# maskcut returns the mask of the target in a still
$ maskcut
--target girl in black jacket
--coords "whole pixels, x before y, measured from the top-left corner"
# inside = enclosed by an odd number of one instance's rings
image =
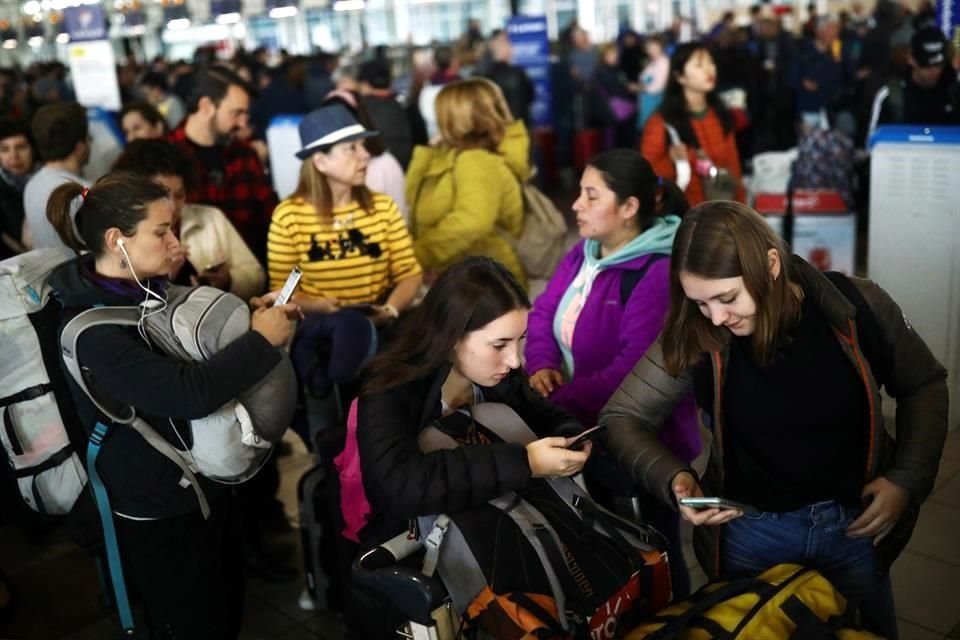
[[[510,492],[524,489],[533,477],[570,476],[579,472],[590,455],[590,443],[580,452],[566,448],[583,429],[575,419],[533,393],[520,368],[530,303],[523,288],[503,265],[487,257],[470,257],[442,272],[420,306],[405,319],[391,345],[372,362],[359,402],[357,437],[365,491],[373,511],[360,536],[362,545],[371,545],[386,541],[406,529],[412,519],[429,514],[464,512]],[[511,407],[541,439],[528,444],[483,442],[482,436],[471,428],[458,439],[467,447],[422,453],[418,445],[418,434],[431,422],[458,411],[469,413],[470,405],[484,401],[502,403]],[[362,590],[354,589],[347,619],[350,630],[365,638],[377,636],[398,623],[381,603],[364,603]],[[374,622],[375,610],[388,619]]]
[[[142,597],[153,639],[226,639],[236,637],[240,626],[243,596],[242,560],[238,552],[240,531],[230,523],[229,495],[223,486],[197,476],[210,504],[210,518],[204,521],[193,489],[180,485],[182,471],[127,425],[112,425],[96,464],[110,498],[126,577]],[[91,306],[133,306],[143,303],[147,313],[162,302],[172,255],[179,243],[171,230],[173,207],[165,188],[133,174],[112,173],[88,190],[75,182],[62,185],[51,194],[47,214],[65,244],[77,251],[90,251],[58,268],[49,278],[64,307],[65,321]],[[264,378],[280,360],[278,348],[290,338],[295,304],[255,311],[250,331],[204,362],[182,362],[152,350],[135,328],[107,325],[89,328],[81,335],[75,354],[95,395],[109,402],[129,406],[174,447],[183,448],[176,430],[187,421],[205,417]],[[83,427],[90,433],[98,422],[110,423],[74,385],[71,389]]]
[[[565,448],[583,428],[574,418],[532,392],[520,369],[530,303],[523,288],[504,266],[489,258],[471,257],[445,271],[404,325],[392,345],[373,361],[359,403],[357,435],[366,493],[374,513],[361,535],[363,543],[379,543],[392,537],[407,527],[407,521],[422,515],[459,512],[483,504],[510,491],[523,489],[532,477],[570,476],[579,472],[589,456],[590,446],[579,452]],[[432,421],[481,401],[507,403],[542,438],[526,446],[512,443],[473,444],[455,449],[422,453],[417,444],[418,433]]]

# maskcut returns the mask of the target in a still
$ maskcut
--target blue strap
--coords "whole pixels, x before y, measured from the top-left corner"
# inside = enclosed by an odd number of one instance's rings
[[[112,585],[117,608],[124,633],[129,636],[134,636],[134,622],[124,579],[113,517],[107,492],[97,470],[96,461],[101,449],[103,441],[110,427],[98,422],[89,439],[87,454],[87,473],[100,514]]]

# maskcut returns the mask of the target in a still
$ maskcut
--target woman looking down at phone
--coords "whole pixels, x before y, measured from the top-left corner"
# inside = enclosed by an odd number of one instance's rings
[[[819,272],[789,250],[758,213],[736,202],[714,201],[694,207],[682,221],[672,249],[670,307],[663,334],[628,375],[601,414],[614,455],[631,470],[636,480],[671,506],[684,497],[723,497],[758,509],[756,514],[727,509],[679,509],[683,517],[697,526],[693,544],[700,563],[710,578],[754,575],[780,562],[799,563],[821,571],[860,613],[865,627],[887,638],[896,638],[897,630],[888,570],[910,537],[920,505],[932,490],[946,432],[948,398],[943,368],[891,298],[872,281]],[[664,418],[691,389],[713,432],[712,455],[702,480],[656,439]],[[897,400],[896,442],[884,430],[879,391],[881,386]]]

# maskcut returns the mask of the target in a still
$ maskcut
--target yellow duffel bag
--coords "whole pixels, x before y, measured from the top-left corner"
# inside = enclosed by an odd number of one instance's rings
[[[863,640],[878,639],[875,635],[845,627],[841,617],[846,610],[846,601],[827,579],[814,570],[792,564],[779,564],[756,577],[706,585],[689,598],[671,605],[630,632],[624,640],[785,640]]]

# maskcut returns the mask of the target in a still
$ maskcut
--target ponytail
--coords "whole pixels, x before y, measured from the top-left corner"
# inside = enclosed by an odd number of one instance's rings
[[[683,191],[673,182],[662,177],[658,179],[658,186],[656,200],[656,211],[658,216],[663,217],[670,215],[675,215],[682,218],[689,209],[689,203]]]
[[[118,228],[124,236],[130,237],[135,234],[139,223],[146,218],[148,207],[152,202],[170,197],[166,188],[137,174],[122,172],[113,172],[103,177],[92,187],[88,189],[75,182],[69,182],[56,188],[48,199],[47,218],[57,232],[62,242],[77,253],[87,249],[99,258],[105,248],[105,232],[112,228]]]
[[[86,243],[76,234],[79,224],[75,224],[75,218],[79,218],[83,205],[83,200],[86,189],[80,184],[72,181],[63,184],[54,189],[48,199],[46,211],[47,218],[64,244],[78,254],[86,249]]]

